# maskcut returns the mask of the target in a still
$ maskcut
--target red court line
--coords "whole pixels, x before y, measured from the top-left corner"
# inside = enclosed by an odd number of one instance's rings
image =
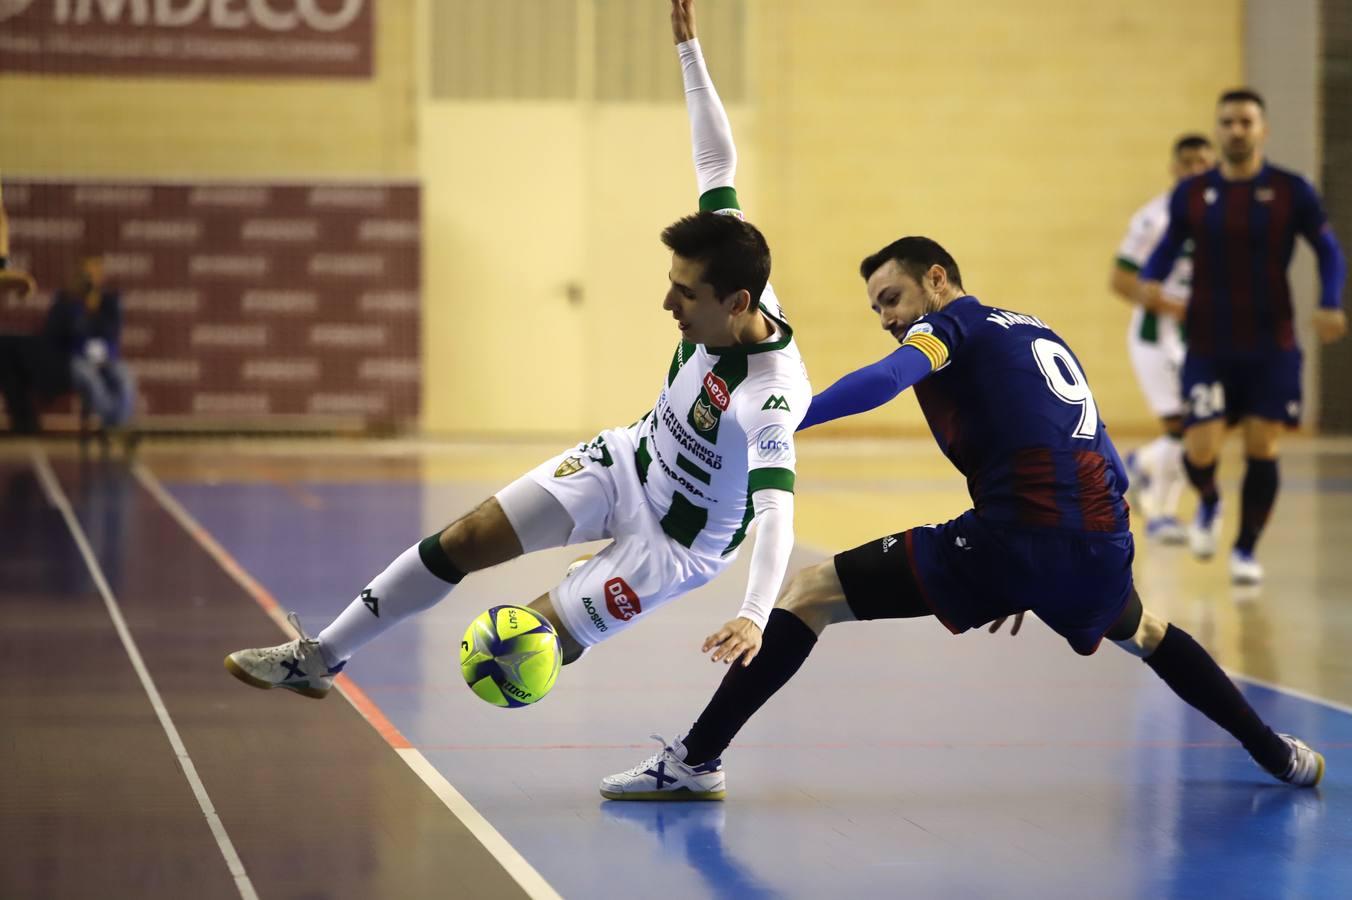
[[[184,529],[252,598],[287,635],[292,635],[282,606],[270,592],[252,577],[224,547],[204,528],[191,517],[182,511],[176,501],[165,493],[162,488],[144,475],[141,467],[137,466],[134,471],[139,482],[179,523]],[[335,677],[335,687],[372,726],[387,743],[396,750],[412,748],[412,744],[384,714],[376,704],[345,673]]]

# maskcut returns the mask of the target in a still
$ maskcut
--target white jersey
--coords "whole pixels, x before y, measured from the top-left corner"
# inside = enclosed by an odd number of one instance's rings
[[[647,501],[661,520],[662,530],[672,539],[702,556],[728,556],[741,544],[754,513],[753,494],[767,487],[793,492],[796,461],[793,436],[811,401],[812,391],[802,358],[773,290],[767,284],[760,306],[776,327],[769,339],[756,345],[717,348],[683,342],[677,348],[655,407],[640,423],[637,462]]]
[[[1166,192],[1152,199],[1134,214],[1116,256],[1118,265],[1136,272],[1143,268],[1168,228],[1170,192]],[[1137,305],[1133,314],[1130,333],[1132,340],[1152,344],[1161,342],[1182,344],[1182,329],[1180,323],[1169,317],[1160,317]],[[1180,255],[1162,287],[1166,295],[1185,302],[1189,299],[1192,276],[1191,244]]]

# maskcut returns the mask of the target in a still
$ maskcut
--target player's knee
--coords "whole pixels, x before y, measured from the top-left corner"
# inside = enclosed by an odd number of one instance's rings
[[[1167,621],[1154,615],[1148,610],[1142,609],[1136,627],[1129,637],[1121,638],[1112,637],[1118,646],[1135,656],[1143,659],[1151,655],[1160,644],[1169,626]]]
[[[496,499],[490,498],[471,512],[449,525],[440,535],[440,544],[452,562],[466,573],[496,565],[521,554],[520,543]]]
[[[802,569],[791,577],[781,592],[775,607],[792,613],[810,627],[818,635],[831,623],[841,619],[839,607],[844,601],[839,592],[839,582],[835,572],[833,559],[822,563]]]

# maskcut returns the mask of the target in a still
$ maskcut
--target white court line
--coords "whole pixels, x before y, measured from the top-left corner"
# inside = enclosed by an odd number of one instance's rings
[[[258,896],[230,838],[223,825],[154,683],[82,528],[43,451],[37,448],[32,453],[32,460],[40,484],[49,502],[59,510],[81,553],[127,654],[206,820],[220,850],[242,900],[258,900]]]
[[[561,896],[531,865],[415,747],[394,747],[396,753],[493,857],[532,900],[562,900]],[[221,567],[228,575],[256,600],[261,596],[271,596],[163,486],[155,475],[141,463],[132,466],[133,475],[169,514]],[[269,609],[269,615],[290,638],[291,632],[280,609]],[[339,684],[338,692],[370,723],[361,707]]]
[[[1226,669],[1227,674],[1234,679],[1242,681],[1315,704],[1324,706],[1343,713],[1352,715],[1352,706],[1347,705],[1300,690],[1260,679]]]

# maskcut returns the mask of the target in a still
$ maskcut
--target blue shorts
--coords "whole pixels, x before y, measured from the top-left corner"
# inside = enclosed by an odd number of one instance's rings
[[[1233,425],[1251,416],[1285,423],[1289,428],[1298,425],[1302,406],[1301,374],[1303,359],[1299,349],[1273,351],[1256,357],[1226,358],[1206,356],[1189,351],[1185,358],[1181,375],[1181,386],[1186,411],[1185,426],[1225,417],[1228,424]]]
[[[1131,533],[1102,534],[1055,530],[986,521],[972,510],[945,524],[911,529],[839,554],[834,562],[848,603],[859,620],[920,615],[914,595],[955,634],[1017,612],[1032,611],[1083,656],[1094,653],[1105,633],[1117,622],[1132,595],[1134,546]]]

